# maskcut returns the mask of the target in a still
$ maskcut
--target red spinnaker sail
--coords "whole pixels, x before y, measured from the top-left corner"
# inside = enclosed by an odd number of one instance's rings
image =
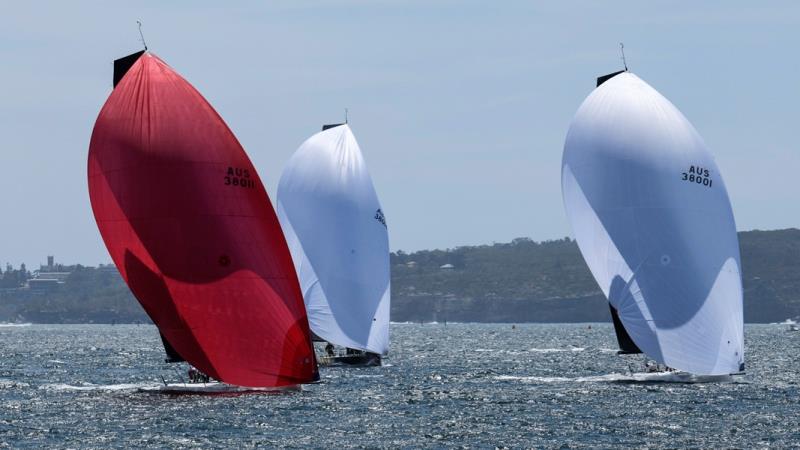
[[[313,381],[318,375],[303,299],[285,238],[259,176],[236,138],[210,104],[185,80],[153,54],[145,53],[134,63],[110,95],[100,113],[91,138],[88,163],[89,192],[95,218],[106,245],[123,278],[165,338],[182,358],[212,377],[231,384],[254,387],[282,386]]]

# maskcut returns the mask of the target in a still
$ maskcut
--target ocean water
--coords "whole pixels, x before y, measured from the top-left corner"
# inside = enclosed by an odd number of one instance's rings
[[[81,448],[136,447],[289,447],[294,448],[543,447],[547,448],[678,447],[726,447],[755,448],[800,446],[800,390],[798,386],[800,332],[788,332],[783,324],[746,326],[747,375],[734,382],[703,384],[651,383],[620,383],[632,371],[642,371],[641,356],[615,356],[613,329],[608,324],[543,325],[424,324],[397,324],[392,327],[392,349],[385,366],[377,368],[322,368],[322,383],[306,386],[300,392],[229,396],[170,396],[138,391],[180,377],[173,365],[165,365],[158,333],[153,326],[62,325],[0,326],[0,444],[21,448],[49,446]]]

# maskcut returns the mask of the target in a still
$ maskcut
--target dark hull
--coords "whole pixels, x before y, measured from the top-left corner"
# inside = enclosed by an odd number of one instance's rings
[[[319,365],[328,366],[339,366],[362,367],[367,367],[382,366],[382,360],[380,355],[372,353],[365,353],[367,354],[349,355],[343,355],[331,356],[323,355],[319,356]]]
[[[213,381],[208,383],[173,383],[151,388],[142,388],[138,391],[149,393],[171,395],[194,395],[217,396],[235,396],[245,394],[276,394],[301,391],[302,387],[299,385],[265,388],[251,387],[242,387]]]

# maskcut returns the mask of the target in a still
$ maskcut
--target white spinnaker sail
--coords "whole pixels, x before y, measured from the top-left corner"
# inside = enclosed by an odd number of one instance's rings
[[[277,191],[277,213],[291,252],[302,290],[312,331],[328,342],[380,354],[387,354],[389,341],[390,279],[389,248],[387,226],[370,176],[358,145],[348,125],[344,124],[317,133],[302,144],[289,161],[282,174]]]
[[[562,190],[566,211],[582,254],[601,289],[616,309],[627,332],[642,351],[660,363],[695,374],[714,375],[734,373],[743,368],[743,321],[739,247],[732,210],[723,179],[711,154],[695,129],[673,104],[632,73],[622,73],[605,82],[591,93],[580,107],[570,126],[565,143],[562,166]]]

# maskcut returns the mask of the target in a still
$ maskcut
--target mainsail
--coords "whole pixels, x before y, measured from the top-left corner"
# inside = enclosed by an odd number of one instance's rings
[[[390,277],[388,234],[385,218],[359,147],[348,124],[326,127],[303,143],[287,164],[280,179],[277,197],[278,215],[290,248],[303,292],[312,331],[320,337],[334,344],[379,354],[387,354],[389,338]]]
[[[182,358],[215,379],[240,386],[261,387],[283,386],[313,381],[318,375],[304,306],[288,248],[262,182],[238,141],[209,103],[186,81],[151,52],[129,56],[115,62],[117,84],[98,116],[90,143],[88,163],[89,192],[95,218],[109,252],[132,292],[158,327],[171,359]]]
[[[604,79],[582,104],[571,123],[565,143],[562,168],[562,188],[565,207],[580,249],[591,271],[628,334],[638,348],[661,364],[700,375],[718,375],[734,373],[744,369],[742,297],[739,248],[731,205],[719,169],[699,134],[674,105],[634,74],[626,72]]]

